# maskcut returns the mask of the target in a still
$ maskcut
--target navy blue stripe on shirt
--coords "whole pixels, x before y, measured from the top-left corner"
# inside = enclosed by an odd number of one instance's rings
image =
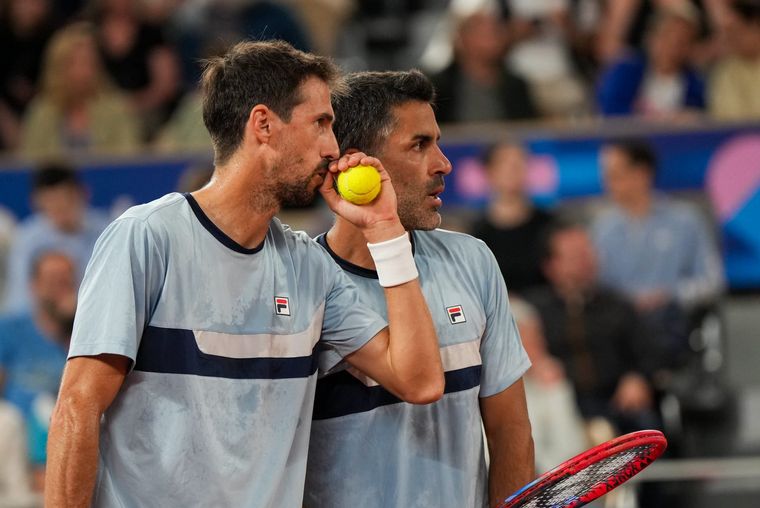
[[[321,420],[370,411],[378,407],[404,402],[380,386],[367,386],[345,370],[319,379],[317,383],[313,416],[313,420]],[[461,369],[445,372],[445,388],[444,393],[451,393],[463,391],[480,385],[481,365]]]
[[[153,327],[148,325],[145,330],[140,344],[134,369],[138,371],[173,374],[186,374],[209,377],[233,379],[279,379],[308,377],[315,373],[318,365],[316,347],[311,356],[280,358],[231,358],[205,354],[199,349],[192,330]]]

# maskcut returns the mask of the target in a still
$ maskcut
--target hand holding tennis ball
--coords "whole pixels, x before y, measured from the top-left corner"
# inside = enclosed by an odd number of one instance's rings
[[[381,188],[381,178],[379,173],[373,166],[365,165],[358,165],[339,173],[337,177],[337,188],[339,193],[345,200],[358,205],[362,205],[372,202],[380,192]]]

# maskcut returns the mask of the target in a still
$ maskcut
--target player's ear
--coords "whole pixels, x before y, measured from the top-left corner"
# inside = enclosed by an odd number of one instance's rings
[[[258,104],[252,108],[246,126],[246,130],[249,135],[257,140],[261,144],[268,144],[272,133],[272,123],[276,116],[273,111],[263,104]]]

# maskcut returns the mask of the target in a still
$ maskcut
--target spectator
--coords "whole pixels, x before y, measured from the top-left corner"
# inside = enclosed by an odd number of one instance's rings
[[[76,304],[76,289],[75,268],[73,260],[63,253],[48,251],[38,255],[33,262],[30,285],[33,298],[33,307],[31,312],[0,318],[0,388],[3,398],[14,405],[24,415],[29,439],[29,455],[37,477],[44,468],[47,428],[66,359],[73,323]]]
[[[28,280],[33,259],[43,251],[52,250],[64,252],[74,260],[77,276],[81,278],[96,240],[109,221],[108,217],[92,209],[87,206],[87,192],[71,168],[60,165],[47,165],[38,170],[33,178],[31,198],[37,213],[26,219],[18,227],[11,248],[8,261],[8,282],[4,310],[12,312],[21,312],[30,310],[30,299],[28,289]]]
[[[439,122],[494,121],[532,119],[538,117],[527,85],[524,81],[506,69],[503,62],[507,51],[507,31],[505,23],[498,15],[485,11],[479,11],[459,19],[456,30],[454,44],[454,60],[447,68],[432,77],[439,97],[437,115]]]
[[[711,77],[709,96],[710,113],[717,118],[731,120],[760,120],[760,0],[737,0],[729,3],[730,8],[726,33],[730,50],[729,54],[718,63]]]
[[[656,427],[658,419],[653,409],[653,398],[648,376],[651,371],[650,356],[655,354],[650,345],[633,306],[619,294],[600,285],[597,276],[597,261],[592,242],[587,232],[581,227],[569,224],[555,224],[547,230],[544,244],[543,267],[550,286],[531,291],[525,297],[536,306],[541,318],[550,354],[559,359],[573,384],[580,411],[585,420],[603,417],[613,422],[620,433]]]
[[[674,117],[686,111],[704,108],[704,83],[699,74],[688,66],[688,60],[699,25],[699,12],[687,2],[658,10],[652,20],[647,35],[645,52],[628,54],[614,62],[601,76],[598,87],[597,96],[599,109],[603,115],[624,115],[637,114],[653,117]]]
[[[598,33],[596,39],[596,50],[598,58],[604,63],[608,63],[618,59],[629,49],[640,49],[645,45],[646,31],[646,26],[653,14],[660,8],[680,8],[684,6],[697,9],[703,22],[700,25],[700,35],[707,36],[706,46],[696,50],[695,59],[701,62],[709,60],[712,52],[709,31],[720,27],[725,11],[726,0],[616,0],[612,1],[604,0],[604,6],[603,15],[598,25]]]
[[[51,8],[49,0],[9,0],[1,4],[0,15],[0,150],[16,148],[20,134],[21,119],[29,102],[37,91],[37,85],[44,49],[53,32],[53,23],[51,19]]]
[[[647,144],[634,141],[621,141],[611,143],[604,147],[601,155],[604,183],[613,208],[598,217],[593,226],[593,235],[600,258],[600,276],[603,283],[630,297],[669,353],[668,357],[675,360],[686,351],[685,325],[683,312],[715,302],[723,290],[723,275],[719,255],[702,220],[694,209],[684,204],[675,203],[666,197],[655,193],[653,188],[657,163],[655,154]],[[674,365],[661,365],[666,368]]]
[[[138,134],[136,120],[125,99],[114,90],[105,76],[98,54],[94,37],[89,25],[78,23],[64,28],[53,37],[46,51],[43,67],[41,92],[31,103],[23,122],[20,151],[22,155],[37,158],[55,157],[68,154],[87,152],[130,152],[138,146]]]
[[[528,82],[537,106],[544,116],[555,117],[565,117],[576,116],[588,112],[589,106],[585,84],[581,80],[572,57],[571,48],[573,42],[574,25],[573,6],[569,0],[506,0],[509,16],[510,35],[513,41],[508,57],[509,68]]]
[[[541,231],[550,223],[552,216],[548,213],[534,207],[527,191],[527,168],[529,155],[521,145],[511,142],[502,142],[492,146],[484,152],[483,161],[487,173],[492,194],[485,215],[478,220],[473,228],[473,235],[483,240],[493,252],[499,264],[500,269],[511,292],[521,293],[530,287],[545,283],[539,260],[539,239]]]
[[[510,297],[510,307],[523,343],[532,365],[524,376],[526,397],[534,442],[536,469],[538,473],[544,472],[586,449],[587,442],[582,418],[577,408],[572,386],[566,376],[561,363],[548,352],[539,315],[531,305],[522,299]]]
[[[130,0],[93,0],[90,17],[97,30],[97,39],[104,66],[111,79],[129,98],[141,121],[143,141],[151,140],[176,108],[183,94],[180,63],[173,49],[164,38],[161,27],[147,22],[142,15],[143,3]]]

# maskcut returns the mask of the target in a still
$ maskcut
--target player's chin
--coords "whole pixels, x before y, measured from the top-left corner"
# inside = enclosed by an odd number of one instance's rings
[[[412,230],[429,231],[438,228],[441,224],[442,219],[440,214],[437,212],[429,212],[419,215],[413,220],[409,220],[410,224],[405,224],[402,219],[402,223],[407,230]]]

